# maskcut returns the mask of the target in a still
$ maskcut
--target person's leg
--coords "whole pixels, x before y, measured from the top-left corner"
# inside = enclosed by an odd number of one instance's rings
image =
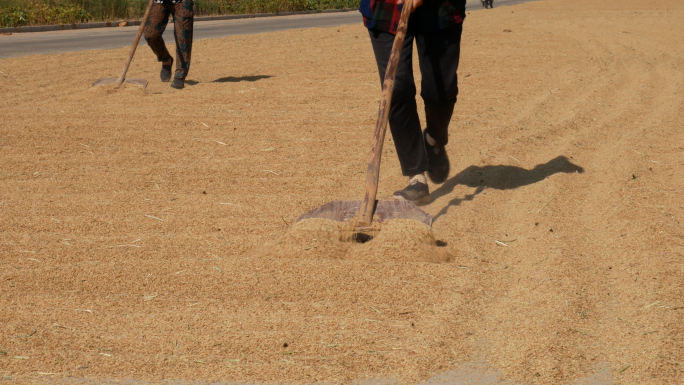
[[[448,143],[448,127],[458,95],[458,87],[457,72],[460,55],[460,45],[462,26],[458,25],[450,28],[416,36],[417,47],[419,56],[419,62],[422,76],[421,87],[421,96],[425,103],[426,109],[427,131],[430,136],[443,146]]]
[[[156,3],[151,8],[149,17],[143,29],[145,39],[157,57],[158,61],[162,63],[162,68],[160,76],[162,81],[166,81],[170,80],[170,71],[173,59],[167,49],[162,36],[168,23],[168,19],[171,11],[168,5]]]
[[[173,13],[174,25],[174,33],[176,44],[176,55],[177,59],[176,70],[174,77],[174,81],[171,85],[177,88],[182,88],[188,73],[190,65],[193,37],[194,5],[194,1],[190,0],[185,0],[175,5]]]
[[[389,125],[401,167],[403,176],[411,176],[425,172],[428,166],[423,143],[422,131],[415,98],[416,92],[412,66],[413,42],[413,36],[407,35],[404,42],[395,77],[395,83],[389,115]],[[394,40],[394,35],[386,32],[375,30],[369,30],[370,37],[380,76],[381,84],[384,82],[384,78]]]
[[[460,44],[462,25],[458,25],[450,28],[416,36],[420,67],[422,76],[421,87],[421,96],[424,100],[426,117],[425,144],[429,164],[428,175],[434,183],[443,183],[449,175],[449,162],[444,149],[448,142],[448,128],[454,109],[458,93],[457,71],[460,55]]]

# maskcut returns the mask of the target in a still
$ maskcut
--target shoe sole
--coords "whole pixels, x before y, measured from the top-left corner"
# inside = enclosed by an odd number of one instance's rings
[[[443,184],[448,179],[448,175],[442,179],[436,179],[428,170],[427,175],[429,180],[434,184]]]
[[[428,169],[426,173],[428,178],[432,183],[437,184],[441,184],[445,182],[448,178],[450,170],[450,162],[448,156],[446,158],[447,173],[443,178],[439,179],[434,176],[432,172]]]
[[[439,179],[435,177],[434,176],[430,171],[428,168],[427,172],[427,176],[430,181],[435,184],[443,184],[448,178],[448,177],[450,170],[450,162],[447,154],[446,159],[447,171],[446,175],[443,179]],[[426,132],[424,132],[423,137],[425,142],[426,151],[428,146],[434,148],[434,146],[432,146],[427,143],[427,139],[425,138]],[[440,151],[446,151],[446,150],[443,146]]]

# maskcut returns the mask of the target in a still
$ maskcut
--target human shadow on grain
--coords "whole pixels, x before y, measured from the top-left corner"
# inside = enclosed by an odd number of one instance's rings
[[[470,166],[451,178],[430,194],[430,198],[428,204],[443,196],[451,194],[456,186],[463,185],[477,188],[473,193],[460,198],[454,198],[433,217],[433,221],[446,213],[450,207],[459,205],[463,202],[473,200],[475,196],[488,188],[502,190],[513,189],[539,182],[556,173],[583,173],[585,169],[573,163],[566,156],[559,156],[543,164],[540,164],[529,170],[521,167],[506,165],[491,165],[482,167]]]
[[[213,81],[213,83],[233,83],[245,81],[250,82],[254,82],[262,79],[266,79],[274,76],[268,75],[253,75],[255,76],[251,76],[233,77],[234,76],[224,77],[220,78]]]

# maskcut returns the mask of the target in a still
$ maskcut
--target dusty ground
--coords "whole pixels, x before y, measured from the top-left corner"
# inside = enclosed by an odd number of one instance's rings
[[[361,25],[234,37],[196,42],[189,86],[180,92],[158,82],[158,67],[147,47],[141,47],[128,75],[152,81],[146,92],[132,87],[116,92],[89,86],[95,79],[117,75],[128,49],[6,59],[0,61],[0,378],[16,384],[112,379],[308,383],[340,383],[390,376],[411,384],[473,362],[499,370],[501,379],[522,383],[557,384],[583,380],[605,370],[616,384],[676,384],[684,380],[684,177],[684,2],[673,0],[546,0],[470,14],[465,23],[460,74],[461,95],[451,127],[452,177],[442,186],[431,185],[433,200],[423,208],[435,217],[432,235],[447,258],[426,258],[430,251],[410,247],[399,227],[388,227],[386,235],[365,244],[347,244],[320,237],[307,241],[293,221],[302,213],[334,199],[359,199],[380,90],[367,35]],[[404,185],[391,141],[387,140],[381,174],[380,199]]]

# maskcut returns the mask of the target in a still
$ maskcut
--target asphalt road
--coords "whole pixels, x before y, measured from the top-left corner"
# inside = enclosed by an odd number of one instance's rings
[[[69,52],[77,52],[98,49],[106,49],[119,48],[130,46],[138,30],[138,26],[128,27],[85,29],[43,32],[17,33],[10,35],[0,35],[0,59],[38,54],[49,54]],[[362,23],[361,15],[356,11],[283,16],[215,21],[205,21],[195,23],[194,40],[217,38],[234,35],[254,34],[292,29],[319,27],[332,27],[342,25]],[[531,0],[494,0],[494,7],[520,4]],[[467,11],[487,11],[483,9],[479,0],[467,0]],[[168,42],[173,42],[171,22],[164,35],[164,39]],[[145,45],[145,40],[141,39],[140,44]]]

